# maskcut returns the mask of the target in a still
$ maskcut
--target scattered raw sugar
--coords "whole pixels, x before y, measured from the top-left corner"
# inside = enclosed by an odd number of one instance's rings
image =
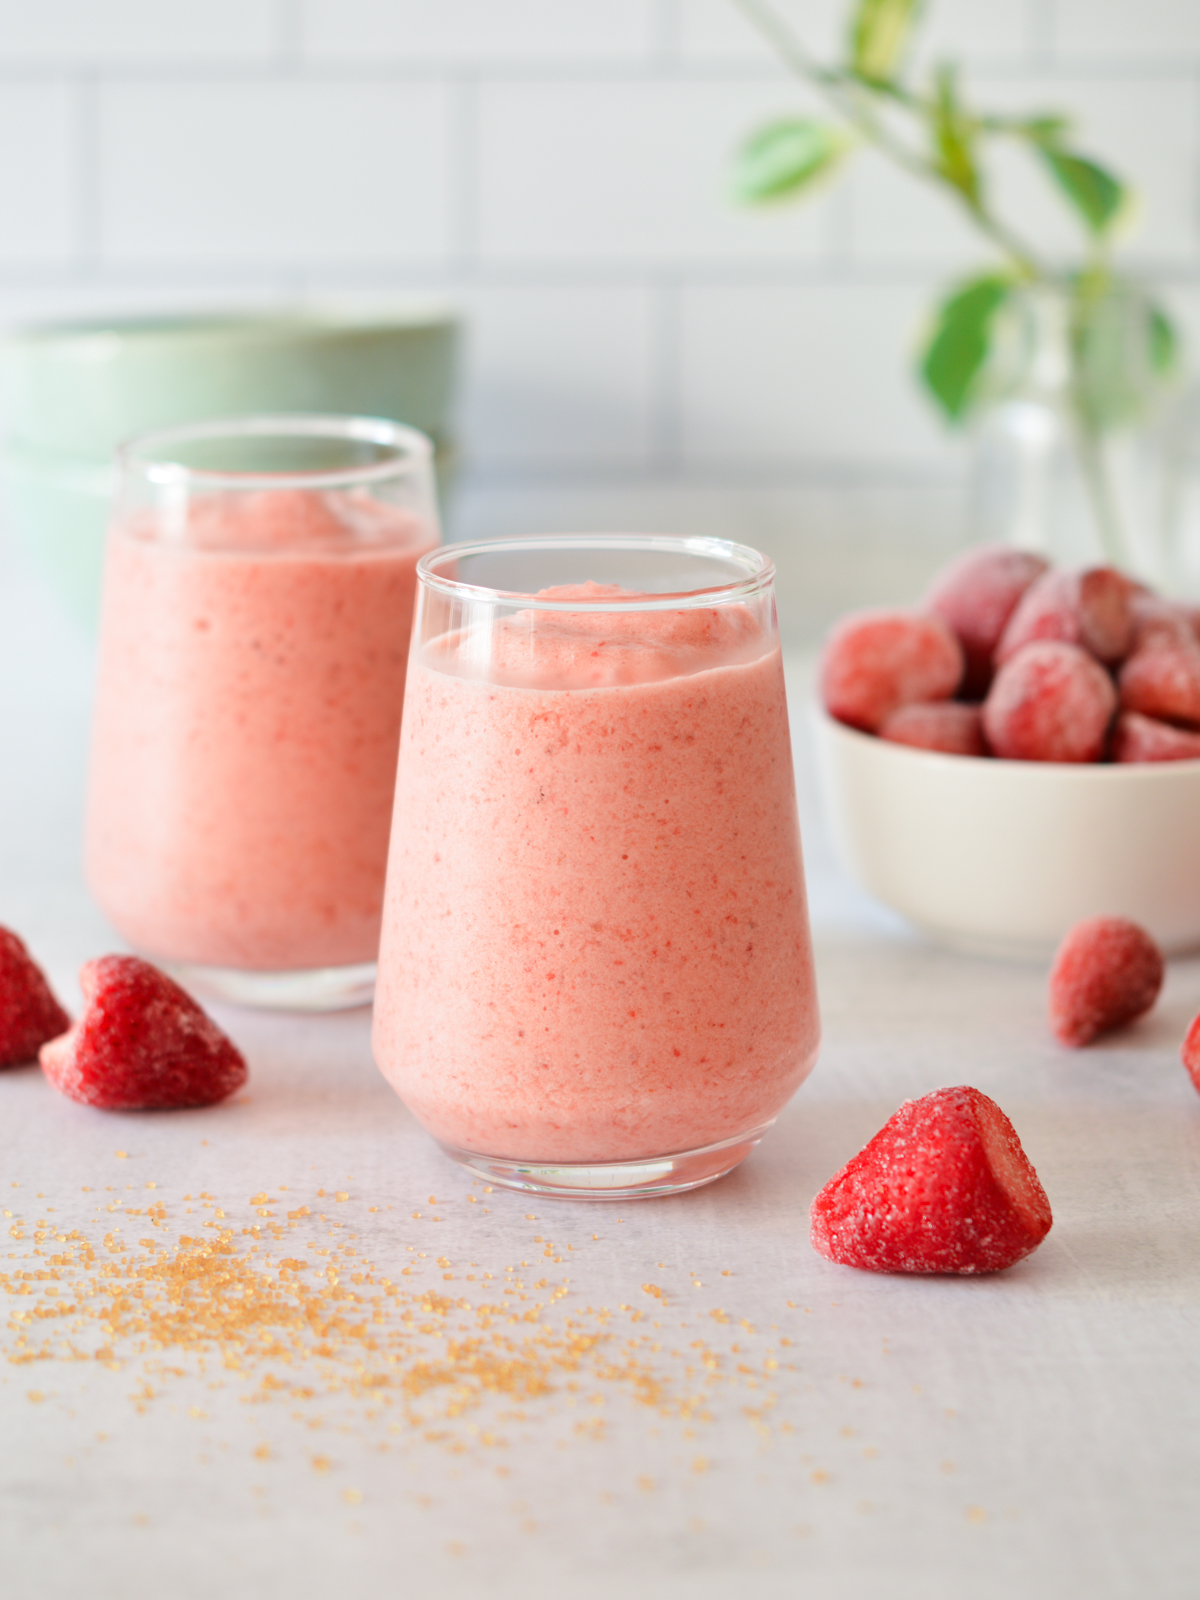
[[[519,1275],[529,1262],[482,1272],[484,1299],[470,1300],[449,1288],[463,1268],[445,1255],[437,1256],[438,1290],[397,1280],[413,1276],[411,1264],[386,1275],[333,1223],[320,1239],[307,1204],[277,1214],[265,1188],[250,1195],[244,1223],[206,1191],[195,1197],[202,1220],[185,1208],[186,1232],[174,1233],[167,1204],[156,1196],[144,1207],[116,1200],[96,1203],[97,1227],[57,1230],[47,1205],[36,1221],[13,1216],[9,1236],[32,1245],[23,1255],[11,1251],[0,1284],[9,1306],[6,1360],[27,1369],[51,1362],[92,1362],[131,1381],[130,1398],[140,1412],[169,1392],[172,1379],[203,1374],[240,1387],[243,1404],[286,1403],[295,1417],[320,1427],[312,1409],[333,1398],[351,1403],[363,1425],[389,1420],[389,1431],[460,1452],[502,1446],[506,1426],[545,1417],[569,1422],[575,1439],[601,1438],[607,1423],[594,1409],[618,1398],[693,1429],[708,1422],[718,1385],[726,1401],[739,1399],[750,1426],[765,1432],[780,1368],[774,1340],[750,1357],[738,1343],[722,1349],[648,1317],[668,1313],[669,1293],[657,1284],[641,1285],[656,1311],[562,1304],[572,1295],[569,1279],[527,1281]],[[538,1237],[545,1257],[562,1262],[551,1241]],[[409,1244],[410,1260],[428,1259]]]

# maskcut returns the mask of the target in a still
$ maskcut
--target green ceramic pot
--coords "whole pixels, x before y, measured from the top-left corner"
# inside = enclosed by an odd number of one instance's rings
[[[112,484],[111,463],[115,445],[138,434],[188,422],[256,413],[311,412],[380,416],[408,424],[428,434],[435,443],[441,488],[446,486],[453,454],[449,433],[460,328],[456,314],[444,305],[405,300],[368,313],[318,308],[279,312],[169,317],[28,327],[10,333],[0,345],[0,376],[4,389],[6,483],[11,521],[24,544],[76,616],[93,623],[97,612],[104,533]]]

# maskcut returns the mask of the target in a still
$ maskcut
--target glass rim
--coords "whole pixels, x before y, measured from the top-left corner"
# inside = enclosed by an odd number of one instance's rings
[[[523,535],[445,544],[423,555],[415,567],[420,586],[452,599],[557,613],[623,613],[700,608],[752,599],[771,587],[777,574],[773,561],[755,548],[715,537],[654,534],[615,533]],[[552,599],[523,591],[504,590],[447,577],[435,569],[443,563],[474,556],[513,551],[583,550],[589,549],[636,550],[702,557],[744,565],[745,574],[726,583],[667,593],[598,600]]]
[[[148,483],[156,485],[196,484],[207,489],[341,489],[387,482],[432,459],[432,443],[424,433],[390,419],[354,415],[298,412],[256,414],[208,419],[143,433],[119,444],[114,455],[122,476],[135,471]],[[194,467],[172,458],[171,451],[186,443],[223,439],[273,438],[342,439],[379,446],[392,452],[386,459],[343,467],[310,470],[248,471]]]

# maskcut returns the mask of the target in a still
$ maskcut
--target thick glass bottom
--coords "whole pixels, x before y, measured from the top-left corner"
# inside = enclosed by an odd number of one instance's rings
[[[271,972],[231,969],[188,963],[163,963],[164,967],[183,987],[203,997],[254,1008],[274,1010],[320,1012],[354,1008],[370,1004],[374,994],[377,967],[375,961],[348,966]]]
[[[444,1152],[467,1170],[494,1183],[514,1189],[553,1198],[614,1201],[678,1194],[711,1183],[728,1173],[748,1155],[771,1125],[770,1121],[745,1134],[698,1149],[624,1161],[578,1163],[542,1162],[490,1156],[441,1143]]]

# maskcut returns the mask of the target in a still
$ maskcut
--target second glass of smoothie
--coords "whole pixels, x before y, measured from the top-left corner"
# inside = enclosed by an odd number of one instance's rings
[[[449,546],[422,557],[396,794],[374,1023],[375,1059],[411,1110],[452,1157],[491,1180],[551,1195],[605,1198],[678,1192],[721,1177],[751,1150],[816,1061],[819,1025],[771,564],[754,550],[716,540],[596,535]]]
[[[439,541],[429,443],[422,435],[382,420],[294,415],[206,423],[145,437],[124,448],[107,551],[87,819],[86,871],[99,906],[131,945],[202,991],[245,1003],[318,1009],[363,1003],[373,991],[417,559]]]

